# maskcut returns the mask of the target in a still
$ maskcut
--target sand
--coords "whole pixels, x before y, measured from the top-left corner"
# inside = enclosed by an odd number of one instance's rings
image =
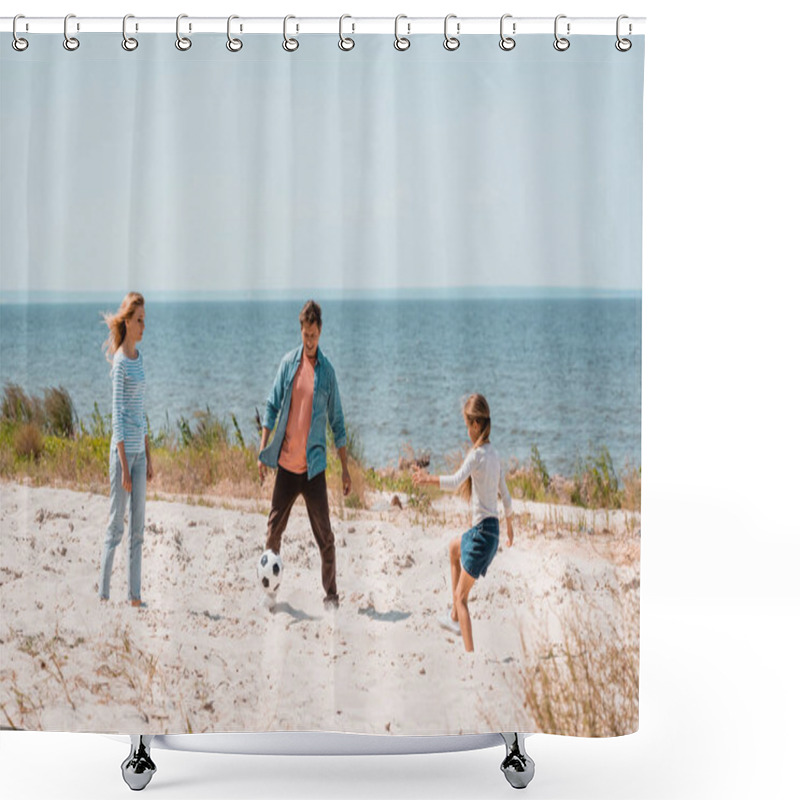
[[[639,603],[639,514],[627,511],[592,511],[515,500],[516,540],[509,549],[502,519],[500,548],[485,578],[478,580],[469,599],[476,652],[466,654],[460,637],[441,629],[436,618],[448,612],[451,597],[447,542],[470,526],[467,505],[452,496],[442,497],[427,513],[391,504],[392,494],[368,494],[368,510],[331,509],[337,548],[337,576],[341,605],[335,612],[323,609],[319,556],[301,499],[295,506],[283,539],[284,577],[274,606],[269,610],[255,568],[265,543],[268,502],[147,498],[141,594],[148,608],[136,609],[127,604],[127,531],[116,553],[109,602],[101,604],[97,596],[100,558],[109,505],[106,495],[1,482],[0,491],[0,725],[40,730],[118,733],[181,733],[288,730],[319,730],[408,735],[473,733],[502,730],[537,730],[522,693],[522,675],[535,666],[530,655],[558,644],[560,614],[574,600],[609,609],[622,592]]]

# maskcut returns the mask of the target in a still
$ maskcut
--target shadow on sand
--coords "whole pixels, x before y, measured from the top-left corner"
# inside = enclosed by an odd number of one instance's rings
[[[386,612],[377,612],[373,606],[369,605],[367,608],[358,608],[358,615],[365,615],[374,620],[384,622],[395,622],[407,619],[411,616],[411,612],[392,611]]]
[[[308,614],[302,610],[294,608],[289,602],[282,602],[280,603],[276,603],[270,610],[272,614],[285,613],[292,617],[294,621],[289,624],[294,624],[296,622],[321,619],[317,617]]]

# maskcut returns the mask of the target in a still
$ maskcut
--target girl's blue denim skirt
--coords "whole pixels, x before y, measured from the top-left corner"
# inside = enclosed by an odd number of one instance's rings
[[[487,517],[463,534],[461,540],[461,563],[464,570],[472,577],[476,579],[481,575],[485,576],[488,568],[497,551],[499,542],[499,521],[497,517]]]

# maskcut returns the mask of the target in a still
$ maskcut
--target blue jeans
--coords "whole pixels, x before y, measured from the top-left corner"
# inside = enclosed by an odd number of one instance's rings
[[[108,599],[109,595],[114,553],[123,536],[125,511],[130,503],[128,578],[129,591],[127,600],[139,600],[141,592],[141,568],[146,489],[146,455],[145,451],[127,455],[132,487],[130,494],[122,487],[122,469],[118,452],[116,446],[110,454],[109,466],[110,482],[110,516],[105,538],[101,561],[100,598]]]

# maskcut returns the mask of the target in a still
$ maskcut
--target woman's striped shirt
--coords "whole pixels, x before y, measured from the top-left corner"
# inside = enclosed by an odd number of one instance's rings
[[[112,451],[120,441],[124,442],[126,454],[142,452],[145,448],[146,424],[144,406],[144,397],[146,384],[141,353],[134,359],[127,358],[120,347],[114,355],[111,372],[112,386],[112,438],[111,445]]]

